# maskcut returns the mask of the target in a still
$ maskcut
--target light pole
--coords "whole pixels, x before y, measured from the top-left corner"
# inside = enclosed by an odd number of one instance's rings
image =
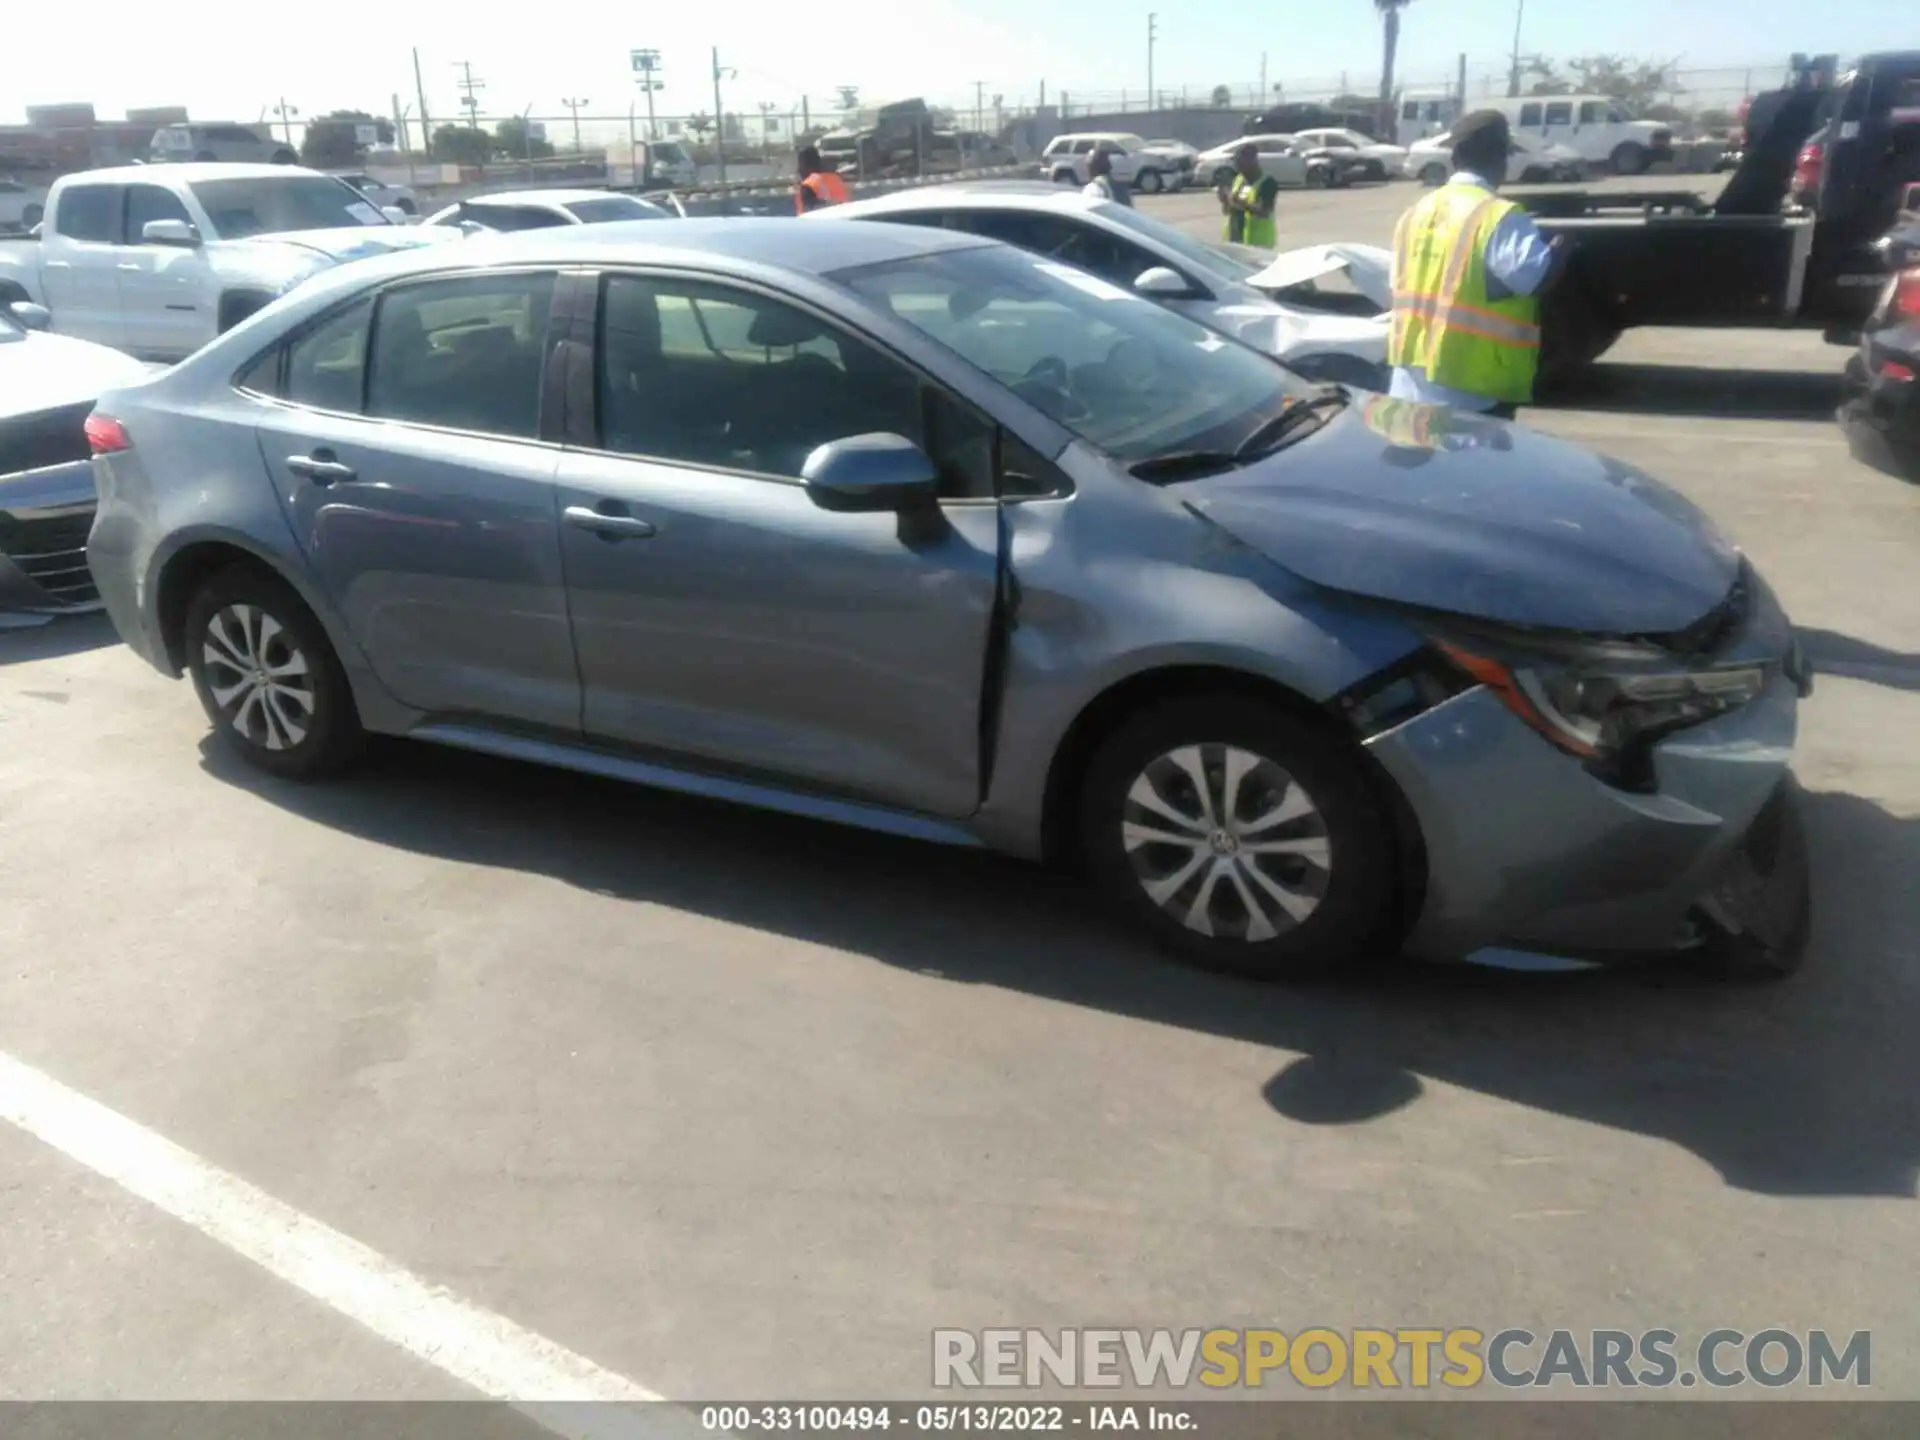
[[[1154,64],[1157,35],[1157,14],[1150,12],[1147,21],[1147,107],[1150,112],[1158,107],[1154,87]]]
[[[646,94],[649,141],[657,138],[655,112],[654,92],[663,88],[663,82],[659,77],[661,52],[650,49],[635,49],[630,52],[630,64],[639,84]]]
[[[573,153],[577,156],[582,152],[579,111],[591,102],[585,98],[563,98],[561,104],[571,111],[575,144]]]
[[[725,148],[726,132],[725,113],[722,107],[721,84],[722,77],[734,77],[737,73],[733,68],[720,66],[717,46],[712,48],[712,77],[715,113],[714,118],[716,129],[716,156],[719,183],[726,184],[726,167]]]
[[[1525,0],[1517,0],[1509,82],[1509,98],[1519,97],[1521,90],[1520,49]]]

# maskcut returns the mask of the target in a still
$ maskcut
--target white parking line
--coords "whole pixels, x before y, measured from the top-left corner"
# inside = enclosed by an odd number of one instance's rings
[[[692,1417],[677,1409],[646,1414],[607,1406],[659,1401],[664,1397],[496,1314],[462,1300],[366,1247],[17,1059],[0,1051],[0,1117],[430,1365],[487,1396],[512,1404],[541,1427],[571,1440],[597,1440],[690,1431]]]

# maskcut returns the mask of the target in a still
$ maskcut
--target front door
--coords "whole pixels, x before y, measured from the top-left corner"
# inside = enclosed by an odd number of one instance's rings
[[[205,249],[147,243],[142,237],[146,222],[165,219],[194,223],[185,205],[173,192],[157,185],[133,184],[126,190],[125,247],[119,265],[125,348],[137,354],[168,360],[183,358],[215,338],[218,331],[217,288]]]
[[[120,280],[123,186],[112,184],[70,184],[61,191],[48,236],[41,243],[41,281],[55,332],[108,345],[122,345],[119,288]]]
[[[761,293],[678,278],[612,275],[602,283],[596,448],[567,453],[561,470],[562,546],[588,735],[947,818],[972,812],[980,795],[980,703],[999,574],[998,518],[992,498],[993,429],[889,357],[802,309]],[[823,510],[797,478],[816,444],[876,430],[909,435],[946,460],[952,500],[930,518]]]
[[[308,563],[383,683],[401,702],[431,714],[470,716],[568,732],[578,730],[580,693],[566,613],[553,484],[560,451],[540,436],[540,380],[554,276],[508,272],[401,284],[361,301],[323,321],[290,344],[278,384],[281,400],[256,427],[260,445]]]

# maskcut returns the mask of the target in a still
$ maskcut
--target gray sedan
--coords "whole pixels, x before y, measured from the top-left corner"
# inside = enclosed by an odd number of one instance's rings
[[[1201,963],[1269,977],[1340,967],[1389,948],[1453,956],[1502,939],[1569,950],[1701,942],[1750,971],[1789,969],[1806,938],[1805,873],[1787,773],[1803,674],[1785,617],[1761,579],[1690,505],[1642,474],[1518,427],[1301,380],[1273,361],[1097,277],[990,241],[920,228],[733,220],[562,229],[373,260],[321,276],[150,385],[106,396],[92,429],[101,502],[88,554],[119,634],[165,674],[188,673],[221,740],[266,772],[304,780],[346,765],[367,731],[412,737],[947,843],[1081,862],[1134,922]]]

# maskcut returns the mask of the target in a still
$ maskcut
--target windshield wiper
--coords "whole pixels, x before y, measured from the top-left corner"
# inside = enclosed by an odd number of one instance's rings
[[[1291,439],[1300,437],[1323,424],[1328,417],[1347,405],[1349,398],[1344,387],[1332,384],[1321,387],[1309,397],[1291,400],[1283,409],[1256,427],[1233,452],[1235,463],[1244,463],[1273,452]]]
[[[1242,461],[1235,453],[1210,450],[1191,450],[1170,452],[1143,460],[1129,467],[1129,473],[1144,480],[1159,481],[1193,478],[1237,467]]]

